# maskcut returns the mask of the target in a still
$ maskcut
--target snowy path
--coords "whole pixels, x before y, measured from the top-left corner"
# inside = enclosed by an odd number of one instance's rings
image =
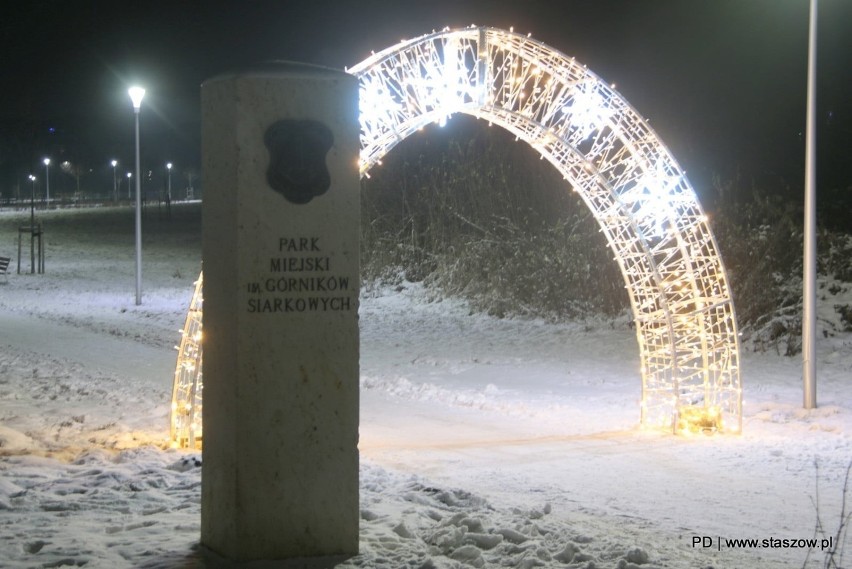
[[[3,349],[22,350],[41,353],[98,369],[104,372],[118,375],[128,380],[138,381],[161,388],[170,388],[175,366],[176,351],[146,345],[124,338],[106,335],[75,326],[53,322],[45,318],[35,318],[30,315],[11,312],[3,312],[3,324],[0,328],[0,345]]]
[[[576,523],[579,518],[604,533],[630,529],[658,544],[655,556],[665,552],[676,559],[690,550],[693,535],[721,536],[727,538],[812,537],[815,512],[809,497],[813,494],[814,473],[812,465],[798,456],[798,449],[788,459],[778,445],[742,438],[730,439],[684,440],[665,435],[635,431],[569,435],[520,436],[515,424],[503,418],[468,412],[454,420],[453,410],[429,405],[398,407],[396,412],[406,415],[419,436],[407,442],[399,432],[399,417],[362,421],[362,456],[389,469],[421,475],[443,486],[473,488],[491,503],[523,507],[533,500],[552,505],[554,514]],[[763,553],[765,567],[783,567],[802,563],[804,552],[777,550]],[[832,498],[831,505],[823,505],[823,515],[835,520],[838,486],[824,484],[823,491]],[[731,556],[754,560],[754,552],[729,552]],[[708,566],[719,559],[714,552],[706,557]],[[399,402],[385,401],[384,410],[397,406]]]
[[[830,404],[810,416],[796,412],[795,361],[756,358],[751,386],[759,400],[773,383],[772,396],[748,410],[745,436],[685,439],[636,430],[635,343],[630,331],[606,331],[468,316],[460,305],[427,303],[403,296],[366,299],[362,308],[361,445],[364,513],[360,567],[404,566],[395,562],[382,563],[390,529],[404,522],[410,533],[428,541],[445,524],[412,513],[412,492],[431,507],[476,515],[495,532],[521,527],[560,534],[562,541],[549,544],[549,556],[575,542],[595,558],[618,560],[633,546],[641,546],[658,566],[786,567],[801,565],[804,550],[734,550],[707,552],[690,547],[695,534],[731,538],[812,537],[814,456],[823,464],[823,513],[830,522],[836,515],[840,474],[852,451],[845,429],[846,409]],[[40,316],[4,313],[0,345],[24,354],[6,363],[30,390],[30,398],[3,400],[3,433],[12,443],[59,458],[83,456],[80,466],[33,462],[35,458],[12,458],[10,464],[24,478],[13,478],[13,491],[35,476],[47,478],[29,493],[42,524],[50,524],[51,512],[73,508],[55,494],[69,492],[66,480],[79,480],[70,492],[91,493],[85,475],[97,471],[94,484],[109,472],[116,498],[100,513],[93,511],[88,523],[124,548],[120,559],[137,560],[147,555],[133,536],[142,532],[163,540],[163,522],[182,528],[160,546],[155,567],[193,558],[184,545],[197,539],[197,473],[178,456],[134,449],[143,443],[163,440],[175,352],[100,331],[55,323]],[[60,527],[25,545],[34,550],[52,542],[67,559],[82,559],[73,534]],[[506,559],[511,548],[465,550],[462,541],[445,546],[448,557],[467,550],[476,559]],[[87,459],[86,440],[110,448],[126,448],[107,469],[96,456]],[[832,404],[843,398],[839,379],[848,371],[843,359],[821,393]],[[121,488],[133,487],[141,500],[146,491],[139,481],[154,478],[154,487],[137,508],[123,496]],[[46,418],[38,429],[27,415],[37,405]],[[435,556],[435,550],[416,549],[399,555]],[[432,503],[434,487],[451,496]],[[90,398],[100,392],[104,402],[93,406]],[[187,554],[169,557],[176,546]],[[386,496],[395,487],[400,495]]]
[[[362,456],[388,468],[419,475],[452,487],[473,488],[492,503],[527,506],[534,498],[552,505],[554,514],[570,519],[587,516],[601,533],[619,532],[629,527],[648,536],[674,558],[703,552],[707,565],[727,559],[717,552],[690,551],[692,536],[704,535],[728,538],[812,538],[816,513],[812,500],[816,475],[814,460],[820,462],[820,510],[826,527],[837,527],[843,474],[852,456],[852,443],[844,426],[849,419],[846,397],[850,368],[844,355],[851,348],[848,340],[824,343],[820,408],[809,413],[800,409],[799,361],[752,354],[746,359],[746,427],[744,436],[683,438],[637,430],[635,339],[630,331],[599,331],[466,316],[460,307],[415,304],[400,311],[406,317],[382,319],[381,313],[394,313],[388,298],[367,301],[362,309]],[[759,558],[761,567],[801,566],[806,552],[794,549],[731,550],[725,553],[744,567]],[[430,357],[421,357],[425,346],[433,346]]]
[[[366,463],[424,478],[441,487],[471,489],[491,504],[525,510],[551,504],[551,518],[571,528],[580,524],[591,535],[617,535],[620,543],[655,543],[650,550],[654,558],[707,558],[708,565],[726,559],[754,559],[754,552],[732,551],[711,554],[692,550],[690,541],[695,534],[732,538],[811,537],[813,530],[813,458],[818,456],[834,479],[825,481],[825,496],[837,496],[838,472],[852,453],[848,438],[821,428],[818,420],[802,424],[813,440],[811,447],[790,441],[771,419],[767,424],[752,415],[745,436],[686,439],[636,430],[636,389],[634,339],[629,331],[599,333],[582,329],[466,316],[456,305],[411,304],[404,298],[380,298],[364,301],[362,327],[361,453]],[[57,366],[78,365],[93,377],[126,386],[116,390],[116,408],[126,407],[124,399],[139,400],[148,386],[165,396],[171,386],[174,351],[30,316],[11,314],[0,329],[0,344],[65,361]],[[87,423],[106,421],[115,407],[96,414],[82,402],[78,413],[74,401],[64,401],[53,410],[61,418],[88,413]],[[802,551],[773,550],[761,552],[763,567],[786,566],[802,561]],[[140,428],[164,432],[166,410],[164,401],[155,413],[132,419],[130,435]],[[125,445],[125,422],[107,428],[107,439]],[[794,362],[784,362],[770,374],[791,373]],[[794,421],[781,405],[779,422]],[[823,511],[835,517],[835,504],[826,504]],[[82,426],[79,438],[93,434]],[[35,442],[52,449],[50,439]]]

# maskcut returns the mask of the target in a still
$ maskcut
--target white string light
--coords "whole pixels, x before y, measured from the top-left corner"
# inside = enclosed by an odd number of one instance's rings
[[[174,379],[171,412],[171,442],[173,446],[182,447],[200,448],[202,437],[202,391],[203,387],[202,368],[202,351],[201,344],[202,334],[203,282],[201,274],[196,282],[182,333]]]
[[[742,405],[737,326],[727,277],[706,217],[689,182],[665,145],[624,98],[579,62],[528,36],[494,28],[474,27],[457,30],[447,29],[393,45],[347,70],[360,80],[361,153],[358,165],[363,176],[402,140],[432,122],[442,124],[454,113],[467,113],[501,126],[528,143],[557,168],[573,190],[581,196],[601,226],[623,274],[634,315],[641,359],[642,399],[640,407],[641,425],[684,432],[741,431]],[[201,368],[199,347],[195,395],[200,406]],[[178,444],[191,439],[189,434],[176,433],[173,420],[173,440]],[[174,392],[188,393],[187,387]]]

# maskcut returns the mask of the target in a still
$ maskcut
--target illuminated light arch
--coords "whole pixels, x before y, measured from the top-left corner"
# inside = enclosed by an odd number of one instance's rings
[[[635,321],[641,360],[642,395],[640,413],[641,425],[683,432],[716,431],[740,432],[742,425],[742,394],[739,363],[739,346],[734,308],[725,271],[707,219],[683,170],[647,123],[624,98],[583,65],[527,35],[485,26],[456,30],[447,29],[393,45],[347,70],[360,80],[361,139],[360,172],[365,176],[399,142],[431,122],[442,124],[454,113],[466,113],[503,127],[529,144],[562,173],[569,186],[580,195],[599,223],[623,275]],[[184,388],[175,392],[200,394],[200,349],[192,364],[199,376],[195,390]]]
[[[203,384],[202,361],[202,307],[203,274],[201,274],[195,284],[195,288],[185,322],[178,351],[178,356],[174,379],[170,418],[170,438],[172,445],[179,447],[200,447],[202,431],[202,394]]]

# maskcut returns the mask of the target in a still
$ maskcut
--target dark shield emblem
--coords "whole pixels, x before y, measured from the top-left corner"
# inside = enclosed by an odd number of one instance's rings
[[[325,124],[315,120],[282,119],[272,124],[265,132],[264,143],[269,151],[270,161],[267,173],[267,181],[270,187],[294,204],[306,204],[314,198],[323,194],[329,189],[331,182],[325,159],[327,154],[333,143],[333,134]]]

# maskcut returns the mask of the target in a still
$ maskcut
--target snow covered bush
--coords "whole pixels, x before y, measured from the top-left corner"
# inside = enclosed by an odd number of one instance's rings
[[[365,281],[393,281],[402,275],[410,281],[424,281],[445,293],[467,298],[474,308],[499,316],[520,315],[556,319],[619,314],[629,304],[618,267],[590,212],[557,172],[525,144],[517,144],[509,133],[460,116],[444,129],[433,127],[425,136],[406,139],[364,183],[362,194],[362,264]]]
[[[745,344],[759,351],[770,349],[790,355],[800,352],[802,260],[802,215],[793,203],[784,199],[778,193],[746,186],[740,178],[723,183],[716,182],[715,210],[711,212],[711,222],[730,280],[739,323]]]
[[[403,279],[430,284],[437,293],[464,297],[476,309],[498,316],[519,315],[553,320],[585,318],[594,315],[612,316],[628,311],[628,300],[621,275],[597,223],[577,195],[572,193],[556,170],[525,143],[517,143],[509,133],[468,117],[457,117],[445,127],[429,126],[422,136],[411,137],[399,145],[362,185],[362,264],[364,281],[399,284]],[[801,192],[778,181],[762,183],[737,179],[718,181],[700,197],[710,219],[729,278],[745,347],[794,356],[801,351],[802,219]],[[820,324],[827,335],[849,326],[844,283],[852,283],[852,238],[839,224],[825,224],[818,238],[821,294],[838,306],[836,318]],[[829,218],[823,210],[819,222]]]
[[[801,201],[789,188],[765,189],[753,185],[747,186],[740,178],[722,183],[717,180],[713,196],[709,199],[711,224],[729,275],[739,323],[745,346],[760,351],[771,350],[790,356],[801,353],[803,245],[803,215]],[[838,229],[830,230],[821,228],[818,237],[818,278],[822,300],[833,296],[840,299],[848,288],[841,284],[852,282],[852,236]],[[844,328],[843,304],[837,304],[838,318],[830,319],[821,316],[818,325],[824,335],[831,335]]]
[[[818,237],[819,271],[830,276],[839,281],[852,283],[852,235],[839,231],[822,231]]]

